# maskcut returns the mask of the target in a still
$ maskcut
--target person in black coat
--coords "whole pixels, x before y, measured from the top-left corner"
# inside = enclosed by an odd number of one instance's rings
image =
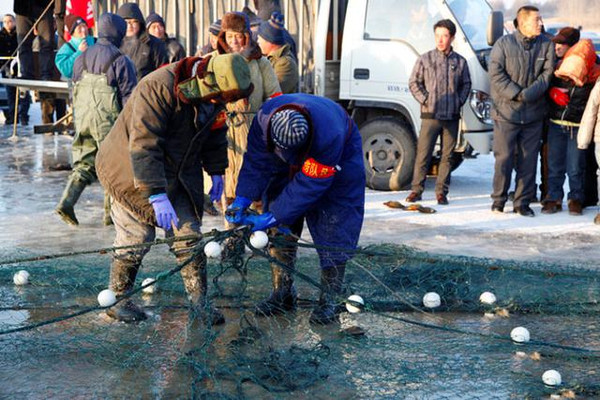
[[[0,57],[8,57],[12,56],[16,49],[18,44],[17,39],[16,28],[15,30],[16,22],[15,17],[11,14],[6,14],[3,18],[3,27],[0,31]],[[4,110],[5,122],[7,124],[12,124],[14,120],[16,89],[14,86],[7,86],[6,88],[8,100],[8,110]],[[2,77],[12,77],[16,76],[16,70],[10,67],[12,60],[1,60],[0,64],[3,67],[1,73]]]
[[[146,30],[145,21],[142,13],[138,5],[134,3],[126,3],[119,7],[117,14],[127,21],[127,33],[121,45],[120,50],[132,60],[136,67],[137,77],[138,82],[146,75],[169,62],[166,48],[163,42],[159,39],[149,34]]]
[[[166,31],[164,19],[156,13],[151,13],[146,19],[146,29],[149,34],[161,40],[165,44],[168,56],[168,62],[171,63],[178,61],[186,57],[186,52],[184,48],[177,39],[168,37]]]

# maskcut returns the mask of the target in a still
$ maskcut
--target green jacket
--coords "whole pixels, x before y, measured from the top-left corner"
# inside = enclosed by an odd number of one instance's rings
[[[112,197],[131,211],[142,221],[152,225],[156,224],[153,208],[147,200],[150,195],[166,192],[171,200],[187,195],[195,209],[197,217],[201,221],[203,209],[203,180],[202,167],[210,175],[222,175],[228,165],[227,154],[226,125],[213,124],[212,118],[220,109],[208,102],[188,104],[181,101],[175,93],[176,81],[175,69],[178,64],[174,63],[152,72],[139,82],[112,129],[100,147],[96,161],[97,175],[102,184]]]
[[[278,49],[270,53],[267,57],[271,64],[274,70],[282,90],[283,94],[298,93],[298,86],[299,74],[298,65],[291,52],[288,43]]]

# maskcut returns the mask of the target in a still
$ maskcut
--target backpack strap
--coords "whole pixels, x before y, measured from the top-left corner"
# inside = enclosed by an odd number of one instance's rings
[[[106,74],[111,65],[120,57],[124,55],[119,51],[113,55],[109,61],[104,67],[102,70],[102,74]]]
[[[102,69],[102,74],[106,74],[111,65],[120,57],[124,55],[119,51],[118,52],[114,54],[104,66]],[[84,72],[88,72],[87,61],[87,52],[84,52],[82,56],[83,70]]]

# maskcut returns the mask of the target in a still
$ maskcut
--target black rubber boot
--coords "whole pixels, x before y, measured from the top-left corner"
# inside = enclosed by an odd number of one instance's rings
[[[104,195],[104,211],[103,224],[106,226],[114,225],[110,214],[111,212],[111,202],[110,204],[111,199],[109,194],[105,192]]]
[[[62,219],[66,223],[75,226],[79,224],[74,212],[74,206],[78,200],[81,194],[87,185],[88,183],[71,175],[69,178],[67,185],[64,190],[61,198],[55,210],[55,211]]]
[[[214,216],[220,215],[219,214],[219,212],[211,200],[209,195],[208,194],[204,194],[203,207],[204,212],[209,215]]]
[[[255,312],[258,315],[270,316],[284,313],[290,311],[295,311],[297,303],[297,293],[294,285],[293,276],[287,271],[278,265],[272,262],[271,266],[273,290],[268,297],[256,305]],[[293,263],[288,265],[293,269]],[[275,257],[272,250],[271,254]]]
[[[129,262],[129,261],[114,259],[111,266],[110,279],[110,289],[113,290],[118,297],[122,296],[127,293],[133,288],[136,276],[139,268],[139,264]],[[127,299],[108,309],[106,315],[123,322],[132,322],[144,320],[148,318],[142,308],[138,306],[131,300]]]
[[[191,303],[191,312],[190,317],[201,321],[208,325],[219,325],[225,323],[225,319],[222,313],[217,309],[211,306],[207,298],[207,284],[206,261],[205,257],[197,256],[196,259],[190,262],[186,265],[180,271],[188,297]]]
[[[315,308],[314,308],[310,317],[310,322],[317,324],[328,324],[334,322],[337,316],[341,311],[341,308],[337,301],[342,292],[342,288],[345,272],[345,265],[341,265],[326,269],[321,269],[321,282],[322,290],[320,295],[319,302]]]

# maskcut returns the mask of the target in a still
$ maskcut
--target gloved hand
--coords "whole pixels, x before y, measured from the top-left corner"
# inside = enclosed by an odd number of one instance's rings
[[[250,225],[252,226],[251,230],[252,232],[260,230],[265,230],[271,227],[278,225],[279,223],[270,212],[266,212],[266,213],[258,215],[247,215],[242,218],[241,225]]]
[[[250,199],[243,197],[237,196],[234,201],[227,209],[225,213],[225,217],[227,221],[233,224],[240,224],[246,210],[253,203]]]
[[[149,203],[153,206],[158,226],[167,231],[172,229],[172,223],[178,228],[178,219],[174,209],[169,199],[165,193],[149,196]]]
[[[559,106],[563,107],[567,106],[570,100],[568,93],[556,87],[552,87],[549,91],[549,95],[553,102]]]
[[[219,201],[221,198],[223,193],[223,189],[224,185],[223,178],[221,175],[211,175],[212,185],[212,186],[209,192],[209,195],[212,202]]]

